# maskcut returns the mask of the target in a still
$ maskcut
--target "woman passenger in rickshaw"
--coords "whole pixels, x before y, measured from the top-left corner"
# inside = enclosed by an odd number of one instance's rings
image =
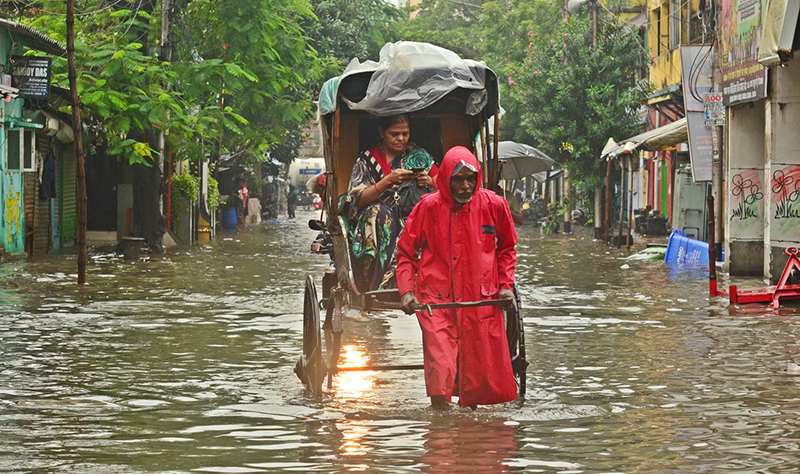
[[[396,246],[403,224],[391,208],[381,201],[381,194],[407,180],[416,180],[418,186],[436,187],[435,177],[438,171],[432,157],[424,150],[409,143],[410,131],[408,114],[381,118],[378,130],[381,139],[378,145],[361,152],[352,171],[348,194],[350,205],[347,217],[351,225],[353,268],[357,284],[364,290],[395,288],[394,270],[396,255]],[[415,173],[414,168],[423,170]]]

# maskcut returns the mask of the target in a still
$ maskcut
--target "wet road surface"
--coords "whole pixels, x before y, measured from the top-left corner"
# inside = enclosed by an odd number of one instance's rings
[[[582,230],[573,236],[542,236],[532,227],[520,228],[518,282],[523,299],[529,368],[527,399],[498,406],[438,413],[429,410],[421,371],[340,373],[331,392],[320,398],[309,398],[292,370],[301,352],[303,282],[308,273],[319,281],[328,261],[307,251],[316,233],[304,225],[313,213],[299,210],[297,220],[251,227],[246,234],[222,235],[208,247],[172,249],[162,258],[131,264],[102,249],[90,252],[87,288],[77,289],[74,253],[0,265],[0,472],[118,473],[371,472],[538,472],[571,473],[800,472],[799,377],[785,373],[789,361],[800,362],[797,319],[792,309],[774,312],[758,305],[734,310],[707,297],[706,268],[672,268],[658,261],[626,261],[627,252],[595,243]],[[399,312],[368,314],[350,312],[344,319],[343,363],[421,364],[421,339],[416,320]]]

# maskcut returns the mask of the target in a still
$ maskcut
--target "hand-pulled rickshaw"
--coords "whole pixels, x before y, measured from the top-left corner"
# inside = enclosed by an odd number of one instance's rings
[[[338,367],[343,328],[342,316],[349,309],[367,311],[401,310],[400,295],[396,289],[368,291],[359,287],[354,277],[347,221],[340,211],[340,197],[347,193],[352,170],[359,153],[374,139],[379,117],[405,113],[412,118],[412,141],[427,150],[437,163],[441,163],[444,153],[454,146],[465,146],[481,159],[483,187],[495,190],[499,171],[497,158],[498,138],[491,130],[497,130],[499,109],[497,76],[481,62],[461,59],[453,52],[425,43],[400,42],[384,45],[379,62],[353,60],[342,75],[328,80],[321,90],[319,104],[319,123],[322,133],[326,168],[321,219],[309,221],[309,227],[321,232],[312,245],[312,252],[330,256],[331,264],[322,277],[322,295],[319,299],[312,275],[306,277],[303,312],[303,351],[294,371],[312,393],[320,394],[326,377],[328,390],[332,389],[332,377],[342,370],[387,370],[422,369],[423,365],[371,365],[363,367]],[[516,306],[507,300],[492,300],[423,305],[418,310],[491,305],[502,305],[504,309],[511,361],[520,397],[525,395],[527,365],[520,302],[517,295]]]

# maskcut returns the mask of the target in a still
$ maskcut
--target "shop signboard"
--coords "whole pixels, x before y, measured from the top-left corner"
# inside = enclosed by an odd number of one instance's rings
[[[720,126],[725,125],[725,108],[723,104],[723,98],[721,93],[707,93],[703,95],[704,103],[704,109],[705,117],[704,124],[707,126]]]
[[[19,89],[19,96],[32,99],[48,99],[51,73],[51,57],[24,56],[13,56],[11,66],[12,74],[12,85]]]
[[[722,88],[723,92],[723,102],[726,107],[764,99],[767,95],[767,68],[758,62],[757,56],[761,39],[762,16],[765,9],[766,0],[721,0],[720,54],[723,78]]]

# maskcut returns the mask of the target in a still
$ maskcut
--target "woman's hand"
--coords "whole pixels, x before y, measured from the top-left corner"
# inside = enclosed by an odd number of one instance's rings
[[[412,171],[398,168],[394,170],[388,175],[383,178],[376,184],[368,187],[361,193],[358,203],[358,208],[361,209],[378,201],[380,194],[395,185],[398,185],[409,179],[414,179],[414,174]]]
[[[384,190],[391,186],[398,185],[405,181],[414,177],[414,173],[410,170],[408,170],[401,168],[397,168],[388,175],[381,180],[381,184],[386,183],[386,186],[381,186],[381,190]]]
[[[429,175],[427,171],[424,170],[414,174],[416,180],[419,187],[432,186],[433,184],[433,179]]]

